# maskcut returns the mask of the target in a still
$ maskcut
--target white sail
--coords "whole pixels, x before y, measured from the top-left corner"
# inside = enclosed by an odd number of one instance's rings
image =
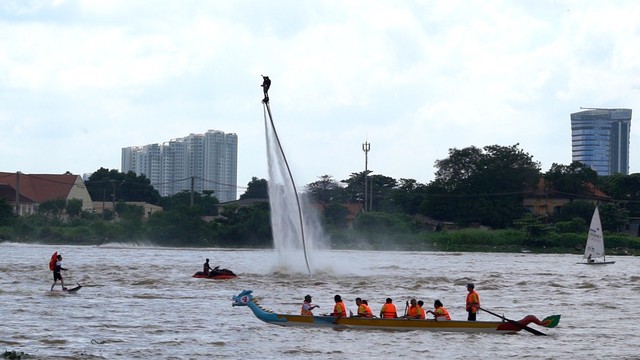
[[[601,258],[605,256],[605,251],[604,244],[603,235],[600,218],[599,214],[598,207],[596,207],[592,218],[590,226],[586,245],[585,250],[584,258],[588,258],[592,259]]]

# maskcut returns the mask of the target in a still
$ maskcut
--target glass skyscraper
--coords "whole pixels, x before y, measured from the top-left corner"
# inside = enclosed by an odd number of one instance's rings
[[[617,173],[628,175],[629,171],[629,160],[630,126],[632,113],[632,109],[589,109],[571,114],[572,148],[572,161],[578,161],[592,168],[601,176],[611,175]]]

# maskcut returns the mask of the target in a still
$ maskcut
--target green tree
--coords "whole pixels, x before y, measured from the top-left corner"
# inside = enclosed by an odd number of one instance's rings
[[[62,199],[55,199],[53,200],[48,200],[41,203],[38,207],[38,213],[43,215],[46,218],[52,217],[53,219],[60,220],[66,206],[66,200]]]
[[[347,220],[346,218],[350,211],[345,207],[341,205],[336,203],[332,203],[325,208],[323,213],[325,221],[327,225],[332,226],[339,229],[347,229]]]
[[[315,201],[321,204],[338,203],[345,201],[344,190],[340,183],[333,179],[332,175],[324,175],[318,178],[321,180],[305,185],[306,192],[311,196],[311,198]]]
[[[263,179],[259,179],[256,177],[252,177],[252,180],[248,184],[247,190],[241,195],[239,199],[269,199],[268,190],[268,185],[267,180]]]
[[[614,175],[598,177],[598,181],[597,186],[608,195],[612,197],[623,205],[629,212],[629,216],[634,217],[640,217],[640,173],[637,173],[629,175],[615,174]]]
[[[590,223],[595,207],[594,205],[587,201],[579,200],[575,201],[572,201],[566,204],[560,209],[559,213],[552,215],[552,222],[558,222],[571,221],[575,218],[579,218],[583,219],[586,224],[590,224]]]
[[[528,213],[520,219],[514,221],[514,225],[525,233],[525,242],[522,244],[526,246],[531,246],[540,245],[539,243],[542,236],[548,232],[548,228],[544,223],[541,218]]]
[[[589,184],[594,185],[597,183],[597,172],[592,169],[588,166],[574,160],[569,166],[553,163],[549,171],[544,174],[544,178],[549,182],[553,191],[559,192],[565,195],[589,195],[593,192],[588,186]]]
[[[259,247],[272,246],[272,233],[270,219],[269,204],[265,202],[261,203],[256,203],[251,206],[240,207],[236,205],[230,205],[225,207],[221,213],[222,217],[218,222],[220,224],[219,228],[220,240],[224,245]]]
[[[205,191],[203,195],[198,192],[193,192],[193,202],[194,206],[198,206],[201,210],[203,216],[214,216],[218,215],[218,206],[219,202],[217,198],[213,196],[211,191]],[[164,211],[173,211],[180,208],[191,206],[191,192],[185,190],[174,195],[162,198],[159,205],[162,206]]]
[[[83,202],[79,199],[69,199],[66,204],[65,209],[66,212],[69,217],[73,218],[77,217],[81,214]]]
[[[15,217],[13,213],[13,209],[12,207],[5,198],[0,198],[0,226],[5,226],[13,224]]]
[[[436,161],[436,177],[426,188],[427,199],[421,204],[420,209],[423,214],[439,219],[449,219],[464,224],[475,222],[497,228],[505,228],[511,225],[514,220],[521,218],[526,211],[522,205],[522,194],[524,190],[535,185],[540,177],[540,166],[529,154],[518,148],[519,143],[508,147],[498,145],[486,146],[482,149],[471,146],[460,150],[450,149],[448,158]]]
[[[365,171],[358,173],[352,173],[350,178],[340,181],[347,185],[344,189],[345,195],[345,200],[350,203],[364,203],[364,199],[367,198],[367,209],[371,204],[371,211],[381,211],[384,202],[388,197],[393,189],[397,186],[397,181],[390,177],[382,175],[370,175],[371,171],[367,171],[367,196],[365,197],[364,191]]]
[[[603,229],[613,232],[618,232],[624,230],[624,226],[629,223],[629,212],[626,208],[622,207],[617,204],[613,203],[604,204],[599,207],[599,211],[601,216],[601,220]]]
[[[137,175],[133,172],[123,173],[116,170],[109,170],[104,168],[100,168],[90,176],[89,180],[84,182],[91,197],[95,201],[104,201],[111,202],[120,200],[128,202],[144,202],[152,204],[158,204],[160,200],[160,194],[151,184],[149,179],[144,175]]]
[[[398,181],[398,185],[390,191],[388,196],[383,203],[382,208],[384,211],[391,212],[399,212],[414,215],[420,212],[421,204],[426,200],[427,194],[427,186],[419,183],[413,179],[406,179],[402,178]]]

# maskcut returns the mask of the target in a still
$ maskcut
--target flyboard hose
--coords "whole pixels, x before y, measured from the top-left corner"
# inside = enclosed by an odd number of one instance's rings
[[[293,190],[297,204],[300,226],[302,243],[304,256],[306,265],[309,275],[312,275],[309,264],[306,247],[305,234],[303,222],[303,218],[298,194],[296,190],[295,183],[287,160],[281,145],[273,120],[268,99],[267,97],[265,102],[263,100],[264,107],[268,114],[271,127],[281,154],[284,160],[293,188]],[[265,114],[265,127],[267,124],[266,112]]]

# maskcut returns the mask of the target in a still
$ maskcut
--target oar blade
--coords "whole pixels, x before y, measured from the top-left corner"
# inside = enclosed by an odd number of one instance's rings
[[[547,317],[542,320],[542,325],[548,328],[552,328],[556,327],[559,323],[561,316],[562,315],[552,315]]]

